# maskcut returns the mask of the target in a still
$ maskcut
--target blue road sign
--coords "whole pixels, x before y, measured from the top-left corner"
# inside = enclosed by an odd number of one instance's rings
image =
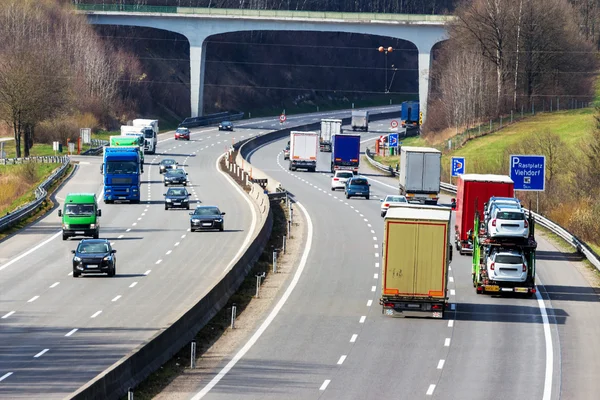
[[[463,157],[452,157],[452,172],[451,176],[455,177],[460,175],[465,174],[465,158]]]
[[[398,133],[391,133],[388,138],[389,146],[390,147],[397,147],[398,145]]]
[[[545,156],[541,155],[510,155],[510,176],[514,183],[514,190],[529,191],[545,191]]]

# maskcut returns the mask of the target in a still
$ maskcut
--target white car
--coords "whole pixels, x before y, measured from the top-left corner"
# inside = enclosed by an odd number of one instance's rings
[[[339,170],[337,170],[332,178],[331,183],[331,190],[334,191],[337,189],[345,189],[345,185],[348,179],[354,177],[353,172],[349,171]]]
[[[527,238],[529,235],[529,224],[526,215],[522,209],[512,208],[499,208],[494,210],[493,210],[487,225],[488,236],[492,238]]]
[[[501,251],[492,252],[487,259],[487,268],[488,278],[495,281],[516,282],[526,282],[528,271],[528,265],[524,256],[518,251],[511,250],[507,251],[499,250]]]
[[[386,214],[390,206],[394,205],[395,204],[408,204],[408,202],[405,196],[401,195],[388,195],[384,198],[386,199],[381,200],[381,217],[385,217]]]
[[[503,208],[507,207],[522,208],[520,201],[516,198],[497,197],[493,197],[485,204],[484,211],[484,215],[486,219],[489,217],[496,208]]]

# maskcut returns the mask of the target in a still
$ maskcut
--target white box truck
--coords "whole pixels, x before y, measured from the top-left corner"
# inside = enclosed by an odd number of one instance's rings
[[[144,119],[134,119],[132,123],[134,127],[142,127],[145,140],[144,150],[148,153],[155,154],[158,142],[157,136],[159,132],[158,120]]]
[[[368,131],[369,115],[369,111],[363,111],[358,110],[352,111],[351,118],[351,126],[353,131],[360,130],[364,131]]]
[[[417,201],[424,204],[437,204],[439,199],[441,170],[441,152],[434,148],[402,146],[400,155],[399,178],[399,184],[400,194],[405,195],[409,201]]]
[[[342,120],[336,119],[321,119],[320,142],[320,151],[328,152],[332,152],[332,137],[342,133]]]
[[[290,134],[290,146],[289,169],[293,171],[299,168],[306,169],[312,172],[316,172],[317,162],[317,157],[319,145],[319,134],[315,132],[308,132],[292,131]]]

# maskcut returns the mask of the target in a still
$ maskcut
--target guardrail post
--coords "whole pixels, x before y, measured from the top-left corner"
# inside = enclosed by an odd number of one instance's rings
[[[287,237],[292,237],[290,236],[291,234],[291,222],[289,219],[287,222]]]
[[[283,235],[283,239],[282,248],[283,254],[286,254],[286,235],[285,234]]]
[[[133,400],[134,398],[134,393],[132,388],[128,388],[128,400]]]
[[[231,329],[235,329],[235,322],[237,311],[237,307],[235,303],[232,304],[231,315]]]
[[[196,367],[196,342],[194,339],[191,343],[191,352],[190,367],[191,369],[195,369]]]
[[[256,298],[259,298],[260,288],[261,283],[261,279],[265,277],[265,273],[260,274],[256,275],[257,280],[256,283]]]
[[[277,273],[277,251],[275,248],[273,251],[273,273]]]

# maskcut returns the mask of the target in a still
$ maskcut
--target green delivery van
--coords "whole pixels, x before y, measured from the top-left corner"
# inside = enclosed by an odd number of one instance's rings
[[[101,211],[98,207],[96,195],[92,193],[69,193],[66,198],[62,208],[63,209],[58,211],[58,216],[62,218],[62,236],[63,240],[73,236],[84,236],[98,238],[100,229],[99,218],[101,215]]]

